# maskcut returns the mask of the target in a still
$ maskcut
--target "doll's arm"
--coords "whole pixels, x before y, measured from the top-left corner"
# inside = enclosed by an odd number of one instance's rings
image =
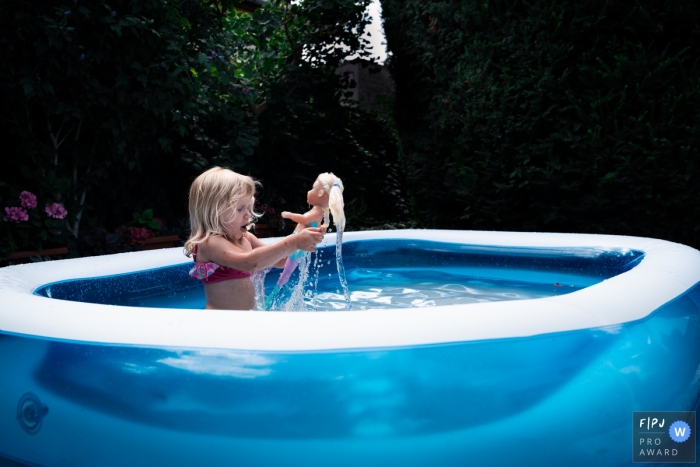
[[[305,219],[304,215],[301,214],[284,211],[280,214],[282,218],[289,219],[297,223],[305,224]]]
[[[286,211],[281,213],[281,217],[289,219],[299,224],[308,225],[315,221],[319,226],[323,217],[323,209],[315,205],[313,208],[304,214],[291,213]]]

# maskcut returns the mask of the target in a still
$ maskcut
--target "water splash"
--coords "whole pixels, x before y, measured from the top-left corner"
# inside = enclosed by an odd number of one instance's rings
[[[310,290],[306,293],[307,303],[313,311],[316,311],[319,307],[318,293],[317,293],[321,268],[323,263],[323,256],[324,250],[317,250],[313,263],[311,265],[311,270],[313,270],[313,277],[309,280]]]
[[[268,268],[262,271],[255,272],[252,277],[255,289],[255,310],[298,311],[316,310],[321,308],[317,291],[319,282],[319,276],[323,261],[321,250],[314,255],[313,262],[308,252],[299,258],[299,263],[296,269],[299,274],[296,281],[290,281],[291,292],[275,294],[274,290],[266,297],[265,292],[265,275],[273,268]],[[351,297],[342,258],[342,231],[338,231],[336,237],[336,261],[338,272],[338,278],[342,287],[346,310],[351,310]]]
[[[262,270],[254,271],[251,275],[251,279],[253,283],[255,291],[255,310],[265,310],[265,302],[266,298],[265,293],[265,278],[267,273],[273,268],[269,267]]]
[[[338,272],[338,277],[340,282],[343,289],[344,296],[347,303],[347,309],[350,310],[352,305],[351,302],[351,298],[346,277],[344,266],[342,260],[342,242],[343,230],[338,229],[336,236],[336,261]]]
[[[288,300],[285,301],[279,304],[279,310],[286,311],[302,311],[306,310],[304,299],[304,289],[308,278],[310,266],[310,262],[309,260],[310,256],[307,252],[301,259],[297,268],[299,275],[298,280],[294,286]]]

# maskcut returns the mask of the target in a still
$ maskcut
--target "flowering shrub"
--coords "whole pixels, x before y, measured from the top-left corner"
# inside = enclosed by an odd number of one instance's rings
[[[125,225],[120,226],[117,230],[117,234],[124,236],[127,243],[131,245],[143,245],[147,240],[160,234],[160,230],[162,226],[162,220],[153,216],[153,209],[147,209],[142,212],[134,212],[132,221]]]
[[[6,207],[5,210],[7,214],[4,218],[5,222],[13,221],[17,223],[25,221],[28,221],[29,218],[27,213],[24,209],[17,207]]]
[[[22,207],[27,208],[35,208],[37,205],[37,199],[35,195],[27,191],[24,191],[20,193],[19,197]],[[56,204],[58,203],[53,203]]]
[[[132,244],[141,244],[145,243],[145,241],[154,236],[148,229],[141,227],[130,227],[127,229]]]
[[[6,222],[15,222],[17,223],[29,221],[29,216],[26,209],[32,210],[37,207],[37,198],[32,192],[24,191],[19,194],[19,200],[21,207],[11,206],[5,208],[6,215],[3,220]],[[51,203],[46,203],[44,211],[48,217],[61,220],[65,218],[68,213],[62,204],[55,202]]]
[[[145,209],[142,213],[136,212],[133,213],[133,219],[135,224],[149,231],[154,236],[158,234],[162,226],[162,222],[160,218],[154,217],[152,209]]]
[[[50,217],[57,219],[64,219],[68,213],[65,209],[61,204],[57,203],[49,203],[51,204],[46,204],[45,209],[46,214]]]
[[[62,204],[53,200],[44,202],[44,209],[39,209],[41,196],[27,190],[19,191],[18,187],[12,187],[9,196],[5,195],[0,200],[5,201],[4,214],[0,228],[0,259],[8,256],[15,251],[28,250],[42,250],[48,243],[56,246],[65,244],[66,230],[64,220],[69,213]]]
[[[93,256],[120,253],[134,251],[137,247],[128,243],[126,235],[114,232],[110,232],[103,228],[99,227],[94,227],[89,229],[83,234],[79,238],[77,243],[78,255],[82,257],[87,256]]]

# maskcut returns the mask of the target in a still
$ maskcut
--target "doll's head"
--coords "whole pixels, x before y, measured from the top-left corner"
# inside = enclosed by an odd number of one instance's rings
[[[324,223],[327,225],[329,221],[328,209],[329,207],[335,224],[338,231],[344,231],[345,221],[343,194],[344,188],[342,180],[332,173],[322,173],[317,178],[317,180],[328,195],[328,207],[324,209]]]
[[[250,177],[239,174],[229,169],[218,167],[213,167],[197,177],[191,185],[189,196],[189,213],[191,233],[189,239],[185,245],[185,253],[189,256],[194,245],[201,243],[211,236],[226,236],[223,224],[223,215],[229,208],[236,209],[242,199],[250,197],[251,203],[248,208],[252,210],[257,183]]]

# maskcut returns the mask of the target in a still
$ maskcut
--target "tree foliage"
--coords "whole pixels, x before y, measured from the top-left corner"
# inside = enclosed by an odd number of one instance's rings
[[[391,64],[397,87],[397,122],[417,214],[432,225],[476,229],[591,232],[659,237],[700,247],[700,184],[700,5],[688,0],[578,1],[408,1],[382,0]]]
[[[34,179],[19,181],[31,186],[39,183],[50,170],[66,181],[64,190],[53,192],[54,199],[66,205],[70,216],[66,223],[67,230],[77,237],[83,214],[89,205],[88,194],[106,180],[110,174],[123,168],[131,171],[154,154],[172,153],[173,143],[191,134],[200,119],[216,113],[229,138],[252,139],[255,128],[245,124],[245,113],[228,111],[244,99],[236,89],[233,36],[222,11],[233,3],[191,1],[165,2],[157,0],[131,1],[77,1],[64,4],[10,0],[0,7],[3,34],[0,38],[2,67],[1,85],[3,130],[10,156],[29,169]],[[190,160],[195,165],[205,166],[204,160]],[[122,188],[112,180],[112,188]]]
[[[342,98],[352,84],[347,76],[337,74],[336,69],[349,55],[368,63],[372,51],[362,33],[370,20],[365,13],[370,0],[306,0],[298,3],[272,2],[252,16],[255,22],[272,17],[265,35],[258,38],[255,49],[256,56],[275,60],[275,66],[265,65],[259,68],[269,74],[257,75],[260,79],[254,107],[259,125],[260,143],[251,161],[251,172],[261,178],[265,187],[272,187],[293,203],[288,209],[305,210],[305,194],[319,173],[332,171],[344,180],[349,229],[366,228],[400,219],[406,212],[395,139],[387,130],[388,122],[375,113]]]
[[[191,180],[209,165],[223,165],[270,183],[289,197],[303,193],[318,172],[335,171],[344,179],[351,168],[358,183],[368,175],[377,179],[396,172],[391,139],[375,144],[371,139],[352,136],[352,128],[373,128],[380,125],[375,116],[340,102],[348,78],[336,75],[335,68],[347,56],[367,57],[366,42],[360,37],[368,20],[364,12],[369,0],[307,0],[297,3],[273,0],[252,15],[235,11],[236,0],[77,0],[61,2],[6,1],[0,5],[0,103],[6,152],[23,170],[0,187],[3,203],[19,190],[38,190],[50,174],[57,181],[47,195],[67,208],[64,233],[79,236],[82,224],[112,228],[128,219],[132,212],[153,208],[160,217],[186,218],[186,191]],[[377,184],[373,192],[390,194],[384,205],[394,204],[399,194],[391,184]],[[0,234],[11,235],[17,226],[3,222]]]

